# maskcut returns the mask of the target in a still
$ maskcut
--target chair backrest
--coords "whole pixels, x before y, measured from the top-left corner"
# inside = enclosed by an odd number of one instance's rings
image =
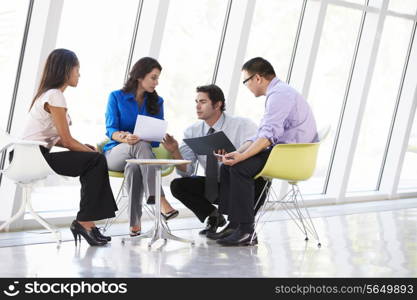
[[[254,178],[263,177],[273,179],[275,178],[290,181],[301,181],[309,179],[313,175],[316,165],[319,146],[327,137],[331,128],[329,124],[318,131],[319,142],[315,143],[291,144],[279,144],[275,146],[271,152],[265,165],[261,172]]]
[[[50,167],[47,163],[42,154],[39,147],[41,143],[37,142],[25,141],[14,142],[14,147],[13,160],[10,165],[6,169],[2,171],[8,179],[21,184],[26,184],[34,182],[39,180],[44,179],[49,175],[56,174]]]
[[[407,151],[410,152],[417,153],[417,145],[408,145]]]
[[[103,149],[105,145],[110,141],[108,140],[110,139],[106,138],[104,139],[98,143],[96,145],[97,150],[99,153],[103,153]]]
[[[154,153],[156,158],[159,159],[171,159],[172,157],[169,151],[168,152],[162,144],[160,144],[159,147],[155,148],[151,148]],[[162,177],[170,175],[174,170],[175,168],[175,166],[170,166],[162,169],[161,175]]]
[[[15,142],[15,139],[6,132],[0,129],[0,153],[4,150],[5,150],[9,147],[10,147],[13,142]]]
[[[320,143],[325,140],[330,132],[331,128],[331,125],[327,124],[329,125],[327,125],[323,127],[318,131],[318,135],[319,141]]]
[[[306,180],[311,177],[315,169],[319,145],[319,143],[310,143],[308,144],[281,144],[274,146],[263,169],[256,177],[265,177],[271,179],[279,179],[291,181],[299,181]]]

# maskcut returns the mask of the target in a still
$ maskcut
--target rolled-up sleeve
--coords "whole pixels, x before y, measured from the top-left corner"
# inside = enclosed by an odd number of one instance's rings
[[[295,104],[294,99],[285,93],[276,92],[271,94],[268,98],[266,103],[265,112],[259,128],[256,135],[247,140],[254,141],[261,138],[268,139],[273,145],[278,143],[279,139],[284,133],[284,123],[286,119],[287,119]]]
[[[189,146],[183,142],[179,148],[179,150],[183,158],[183,159],[192,161],[191,162],[191,163],[187,165],[187,169],[185,173],[177,168],[177,172],[180,176],[185,177],[192,176],[194,172],[197,159],[196,155],[195,154]],[[184,133],[184,138],[191,138],[192,136],[192,130],[191,128],[187,128]]]
[[[106,123],[106,134],[109,139],[112,139],[112,136],[114,132],[119,131],[120,126],[119,125],[119,114],[116,97],[114,93],[111,93],[109,96],[108,102],[105,115]]]

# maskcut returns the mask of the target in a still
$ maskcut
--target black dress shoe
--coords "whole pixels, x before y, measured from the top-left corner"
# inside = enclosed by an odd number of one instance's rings
[[[234,228],[230,227],[230,222],[229,225],[224,228],[224,229],[219,232],[209,232],[206,234],[207,238],[214,240],[216,240],[224,238],[228,236],[233,233],[236,229],[237,228]]]
[[[81,236],[83,236],[85,240],[89,243],[90,246],[102,246],[108,243],[106,241],[98,238],[94,232],[93,229],[89,230],[85,229],[78,221],[74,220],[71,225],[70,229],[73,234],[75,242],[75,245],[77,245],[77,241],[78,239],[80,243],[81,241]]]
[[[148,205],[154,205],[155,203],[155,196],[149,196],[146,202]]]
[[[206,228],[200,231],[199,234],[202,235],[206,235],[211,232],[211,233],[215,233],[217,231],[218,227],[221,227],[225,225],[226,223],[226,221],[222,214],[217,215],[219,216],[210,216],[208,219],[207,223]]]
[[[110,242],[112,237],[108,236],[103,235],[97,227],[93,227],[92,230],[94,234],[95,234],[97,238],[103,240],[107,242]]]
[[[223,246],[252,246],[257,244],[258,243],[256,233],[255,234],[253,240],[252,237],[253,232],[251,233],[244,232],[239,229],[238,227],[233,233],[228,236],[221,239],[217,240],[217,243]]]

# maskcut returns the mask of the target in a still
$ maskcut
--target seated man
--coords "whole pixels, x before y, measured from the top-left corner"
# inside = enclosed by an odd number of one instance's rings
[[[243,65],[242,70],[244,79],[243,84],[257,97],[266,95],[265,110],[257,132],[254,136],[248,139],[237,151],[224,155],[220,179],[220,197],[219,212],[228,215],[229,227],[233,229],[216,242],[222,245],[227,246],[257,245],[257,238],[254,232],[254,219],[255,213],[253,200],[255,182],[253,177],[261,171],[266,163],[273,146],[286,143],[309,143],[317,141],[317,133],[315,120],[309,105],[300,93],[277,78],[271,64],[263,58],[258,57],[250,60]]]
[[[197,155],[183,142],[179,148],[177,142],[171,135],[166,135],[163,144],[167,150],[171,153],[173,159],[184,159],[193,161],[188,165],[176,165],[177,173],[183,177],[172,180],[171,187],[171,191],[174,197],[178,199],[196,215],[202,223],[208,218],[206,228],[199,233],[213,238],[217,238],[216,233],[217,228],[223,226],[226,222],[224,218],[213,204],[218,204],[218,171],[220,164],[217,160],[214,155]],[[201,137],[219,131],[223,131],[236,148],[251,136],[256,133],[256,125],[249,119],[231,116],[224,113],[225,109],[225,99],[222,91],[217,85],[210,85],[197,87],[196,109],[198,118],[203,121],[196,122],[185,130],[184,134],[184,138],[192,138]],[[266,182],[261,178],[255,181],[256,190],[255,195],[259,196]],[[196,166],[198,162],[205,170],[205,176],[193,176],[196,172]]]

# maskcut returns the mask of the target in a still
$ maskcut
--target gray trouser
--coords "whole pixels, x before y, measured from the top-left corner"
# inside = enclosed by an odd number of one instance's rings
[[[122,172],[124,171],[126,190],[127,188],[129,203],[130,226],[139,225],[142,214],[142,200],[144,192],[147,197],[155,195],[155,167],[144,165],[140,165],[133,163],[127,163],[125,159],[151,159],[156,157],[152,151],[151,144],[147,142],[141,141],[134,145],[130,145],[126,143],[122,143],[109,150],[105,153],[109,170]],[[163,191],[161,187],[161,196],[164,196]]]

